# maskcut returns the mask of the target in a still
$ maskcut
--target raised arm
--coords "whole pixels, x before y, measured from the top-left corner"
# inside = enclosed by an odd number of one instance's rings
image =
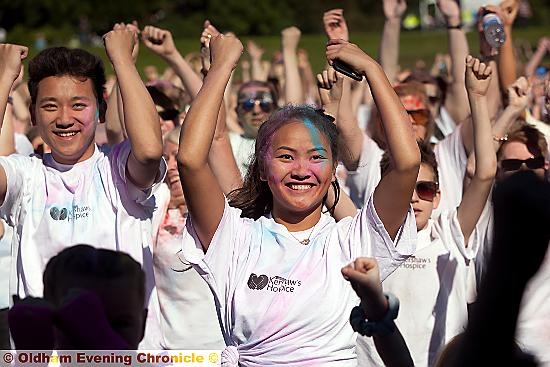
[[[380,65],[355,45],[344,41],[336,40],[330,40],[326,53],[329,63],[338,58],[346,63],[365,76],[371,89],[374,101],[378,109],[391,158],[392,169],[379,183],[374,193],[374,204],[377,212],[391,238],[395,237],[405,218],[410,205],[410,200],[416,181],[420,164],[420,156],[413,129],[406,112]]]
[[[22,69],[22,61],[27,57],[28,51],[27,47],[9,44],[0,44],[0,116],[5,116],[7,103],[10,92]],[[0,204],[4,202],[5,196],[7,189],[7,180],[5,172],[0,164]],[[2,125],[0,125],[0,129],[2,129]]]
[[[380,281],[378,265],[374,258],[357,258],[354,262],[341,269],[341,271],[345,279],[349,281],[354,290],[362,301],[360,305],[364,318],[369,321],[379,321],[384,318],[387,313],[396,310],[390,310],[390,306],[382,291],[382,285]],[[394,323],[392,332],[385,335],[373,334],[373,340],[377,351],[385,365],[389,367],[410,367],[414,366],[410,352],[400,331]]]
[[[259,46],[250,39],[247,44],[247,51],[250,57],[251,61],[251,76],[252,80],[266,81],[266,74],[263,67],[262,62],[262,56],[264,53],[264,49]]]
[[[224,199],[222,191],[208,163],[208,157],[212,140],[214,136],[219,109],[223,102],[224,91],[232,72],[236,65],[243,51],[243,46],[237,38],[230,36],[219,35],[212,38],[210,44],[212,59],[210,69],[199,92],[193,102],[186,116],[182,129],[177,159],[181,180],[189,211],[193,220],[193,224],[204,249],[207,250],[210,243],[223,214],[224,206]]]
[[[448,46],[451,59],[451,81],[448,88],[445,103],[445,107],[455,122],[459,124],[468,117],[470,113],[467,94],[465,88],[464,73],[465,65],[464,61],[469,52],[468,44],[465,33],[462,29],[461,24],[460,8],[456,0],[437,0],[438,7],[444,16],[447,26]]]
[[[137,40],[137,33],[124,26],[115,26],[115,29],[104,36],[105,48],[114,68],[117,78],[124,108],[124,121],[131,147],[131,151],[127,165],[127,171],[132,182],[143,189],[151,186],[157,177],[162,157],[162,140],[158,114],[154,104],[135,67],[132,57],[132,49]]]
[[[284,63],[285,77],[285,103],[299,104],[304,103],[304,93],[299,72],[297,49],[301,34],[300,30],[296,27],[285,28],[281,33],[282,49]]]
[[[550,52],[550,37],[543,37],[539,39],[537,49],[529,60],[526,64],[524,70],[526,77],[530,77],[534,74],[536,69],[540,64],[547,52]]]
[[[385,21],[382,36],[380,43],[379,58],[380,63],[390,82],[392,83],[396,82],[397,76],[399,69],[398,59],[399,55],[399,44],[401,25],[401,19],[407,8],[407,4],[405,0],[383,0],[383,8],[385,17]]]
[[[463,195],[462,200],[457,210],[458,218],[466,244],[477,223],[485,205],[491,189],[492,183],[496,173],[496,155],[494,149],[486,95],[489,86],[492,69],[477,59],[469,55],[466,60],[466,85],[472,113],[475,157],[475,172],[469,185]]]
[[[357,168],[361,154],[363,139],[363,134],[359,126],[351,105],[351,83],[350,79],[335,72],[333,68],[329,67],[328,69],[317,75],[317,79],[320,97],[322,105],[326,112],[336,118],[335,122],[339,132],[339,150],[341,154],[340,158],[348,170],[353,171]]]

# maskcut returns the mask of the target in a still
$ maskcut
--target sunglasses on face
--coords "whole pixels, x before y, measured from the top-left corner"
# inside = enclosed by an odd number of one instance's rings
[[[520,169],[523,163],[527,168],[532,170],[544,168],[545,160],[543,156],[539,156],[537,157],[532,157],[524,160],[516,159],[505,159],[500,162],[501,168],[505,171],[516,171]]]
[[[263,112],[268,113],[272,111],[273,107],[273,101],[269,98],[251,98],[249,99],[243,100],[239,102],[240,106],[244,111],[248,112],[253,110],[256,104],[258,104]]]
[[[179,115],[179,111],[176,109],[166,109],[168,110],[159,111],[158,113],[162,120],[173,120]]]
[[[407,112],[412,118],[414,122],[412,123],[418,125],[427,126],[429,121],[429,114],[428,110],[407,110]]]
[[[417,194],[420,199],[432,202],[436,195],[437,195],[438,189],[438,183],[431,181],[418,181],[416,184],[415,190]]]

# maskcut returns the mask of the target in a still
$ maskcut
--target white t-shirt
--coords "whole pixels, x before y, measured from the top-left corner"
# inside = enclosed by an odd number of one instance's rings
[[[530,279],[524,291],[516,328],[516,340],[521,348],[535,355],[538,359],[541,366],[550,367],[550,251],[547,251],[545,258],[538,272]],[[479,286],[486,271],[486,266],[490,258],[491,246],[493,239],[493,207],[489,202],[482,215],[480,221],[483,221],[483,230],[482,245],[475,261],[476,271],[476,279]],[[528,245],[526,242],[525,249],[518,248],[518,261],[521,261],[521,251],[528,251]]]
[[[438,208],[434,209],[432,216],[434,218],[444,211],[450,211],[456,209],[462,199],[463,181],[467,163],[467,158],[462,139],[460,128],[456,128],[454,132],[449,135],[435,146],[434,151],[438,165],[439,183],[441,191],[441,199]],[[380,162],[384,153],[373,139],[364,133],[363,146],[359,165],[356,171],[348,171],[347,187],[349,187],[350,197],[357,207],[362,207],[369,196],[373,193],[381,178]]]
[[[2,225],[4,229],[4,233],[0,240],[0,309],[3,309],[9,307],[10,303],[9,280],[10,278],[11,258],[11,241],[13,230],[14,229],[5,222],[6,221],[0,219],[0,225]]]
[[[239,134],[233,132],[229,132],[230,143],[231,145],[234,157],[242,177],[245,177],[251,162],[253,156],[255,152],[255,139],[247,138]]]
[[[86,244],[96,247],[126,252],[143,265],[146,276],[146,296],[149,301],[154,285],[151,249],[153,243],[151,219],[156,206],[153,193],[164,178],[166,166],[163,159],[155,184],[149,189],[142,190],[133,185],[126,177],[126,164],[130,151],[130,144],[126,141],[114,147],[110,155],[105,155],[96,148],[94,154],[88,159],[73,165],[65,165],[55,162],[51,154],[46,154],[43,159],[16,155],[0,158],[0,163],[4,169],[7,179],[7,190],[4,202],[0,208],[0,217],[14,227],[12,239],[12,260],[10,283],[10,294],[17,294],[22,298],[28,296],[41,297],[43,292],[42,275],[48,260],[65,248],[78,244]],[[146,343],[151,332],[146,330]],[[147,327],[153,327],[148,320]]]
[[[354,217],[347,217],[336,223],[332,217],[324,215],[311,231],[309,246],[304,246],[282,225],[267,217],[254,220],[240,217],[241,210],[229,206],[226,201],[223,217],[205,255],[194,232],[192,221],[188,219],[183,242],[183,249],[186,259],[197,266],[199,272],[206,280],[214,292],[226,343],[240,355],[238,361],[244,366],[264,366],[268,365],[289,366],[356,366],[355,342],[356,336],[349,323],[350,310],[358,303],[359,299],[348,282],[341,276],[341,268],[360,256],[371,256],[377,258],[383,280],[415,250],[416,228],[413,214],[410,210],[396,242],[392,241],[375,211],[372,200]]]
[[[155,212],[153,219],[154,233],[157,233],[153,254],[154,270],[158,300],[158,310],[162,335],[162,349],[200,349],[219,350],[224,349],[225,345],[217,315],[213,295],[207,283],[184,257],[181,248],[183,230],[185,226],[185,219],[178,209],[167,209],[170,198],[170,191],[164,183],[157,196],[164,204],[160,203],[161,210]]]
[[[396,323],[404,338],[411,353],[415,366],[420,367],[433,366],[442,347],[455,336],[465,330],[467,323],[467,304],[472,301],[473,290],[475,286],[474,265],[472,260],[477,254],[480,240],[478,231],[474,231],[470,237],[468,247],[464,247],[464,238],[455,211],[442,213],[436,220],[430,219],[426,228],[418,232],[417,251],[383,282],[383,289],[393,293],[400,299],[400,308]],[[358,341],[358,358],[361,366],[385,366],[376,353],[372,338],[360,337]]]

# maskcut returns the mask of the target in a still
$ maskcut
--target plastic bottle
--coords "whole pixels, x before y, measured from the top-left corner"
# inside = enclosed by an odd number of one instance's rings
[[[488,13],[483,16],[482,22],[485,38],[489,45],[494,48],[500,48],[505,41],[506,37],[503,24],[500,18],[496,14],[492,13]]]

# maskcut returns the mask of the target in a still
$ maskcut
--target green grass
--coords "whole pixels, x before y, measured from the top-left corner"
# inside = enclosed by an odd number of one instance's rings
[[[432,64],[435,54],[447,52],[447,35],[445,30],[437,30],[433,31],[402,31],[400,42],[400,63],[403,68],[412,67],[419,58],[425,61],[429,68]],[[326,43],[325,35],[315,35],[307,34],[302,36],[299,47],[305,49],[308,53],[313,70],[316,73],[322,70],[325,64],[324,53],[324,47]],[[356,43],[369,54],[377,58],[380,40],[380,32],[371,32],[369,33],[352,33],[350,38],[352,42]],[[548,29],[544,27],[532,27],[514,29],[514,41],[527,42],[535,47],[539,38],[548,34]],[[245,45],[247,40],[252,39],[265,49],[264,59],[271,57],[272,53],[280,48],[280,36],[266,36],[264,37],[243,37],[242,40]],[[141,46],[140,55],[137,63],[138,69],[141,73],[146,65],[156,65],[161,72],[166,66],[163,61]],[[198,39],[178,39],[175,43],[182,54],[198,51],[199,44]],[[476,32],[470,31],[467,35],[471,53],[478,54],[478,41]],[[97,47],[88,49],[101,57],[107,62],[107,73],[113,72],[102,48]],[[32,57],[36,52],[31,49],[30,56]],[[243,58],[247,57],[245,53]]]

